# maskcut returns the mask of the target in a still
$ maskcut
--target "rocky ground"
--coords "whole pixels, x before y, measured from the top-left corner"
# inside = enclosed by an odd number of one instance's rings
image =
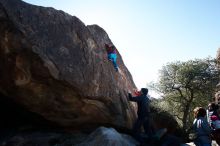
[[[20,133],[13,131],[7,133],[7,135],[1,136],[0,142],[0,146],[139,146],[140,144],[128,134],[123,134],[118,132],[114,129],[112,128],[100,127],[94,131],[90,134],[77,131],[75,132],[70,132],[54,131],[50,130],[40,131],[32,131],[20,132]],[[179,139],[173,136],[168,134],[161,138],[161,140],[154,141],[148,142],[150,141],[146,141],[145,146],[159,146],[163,145],[168,146],[177,146],[181,145]],[[188,146],[186,145],[193,146],[193,143],[190,143],[186,144],[182,144],[182,146]],[[217,145],[213,143],[213,146],[217,146]]]
[[[197,146],[192,142],[190,143],[186,143],[186,146]],[[214,141],[212,141],[212,146],[220,146]]]

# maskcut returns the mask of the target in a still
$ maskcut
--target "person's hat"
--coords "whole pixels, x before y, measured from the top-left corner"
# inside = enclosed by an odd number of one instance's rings
[[[141,88],[141,92],[145,95],[149,94],[148,93],[148,89],[146,88]]]

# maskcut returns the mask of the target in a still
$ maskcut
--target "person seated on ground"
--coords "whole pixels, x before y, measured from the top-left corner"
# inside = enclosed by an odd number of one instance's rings
[[[194,111],[195,119],[193,123],[193,128],[197,136],[194,141],[195,145],[198,146],[211,146],[211,128],[207,120],[206,115],[206,111],[205,109],[201,107],[198,107],[193,110]]]
[[[219,107],[216,103],[215,105],[215,102],[213,102],[209,104],[208,107],[208,118],[207,116],[208,120],[208,121],[210,125],[213,129],[217,129],[215,128],[218,127],[218,123],[220,122],[219,111]]]
[[[216,115],[219,119],[220,118],[219,115],[220,117],[219,112],[219,108],[218,104],[217,104],[214,102],[213,102],[208,105],[208,109],[212,117],[212,115]]]
[[[114,67],[117,73],[118,70],[117,59],[117,54],[116,47],[113,45],[111,45],[105,44],[105,48],[107,52],[108,58],[113,64]]]
[[[211,128],[212,126],[212,135],[214,140],[216,140],[217,144],[220,145],[220,116],[219,114],[220,110],[218,104],[217,104],[214,102],[209,104],[209,109],[208,111],[209,115],[209,119],[208,119],[210,122]]]
[[[212,130],[220,129],[220,119],[215,115],[213,115],[210,117],[211,121],[211,127],[214,129]]]

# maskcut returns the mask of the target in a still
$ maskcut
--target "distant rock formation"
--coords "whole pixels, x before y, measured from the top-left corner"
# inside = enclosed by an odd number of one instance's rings
[[[218,48],[216,56],[217,64],[220,65],[220,48]]]
[[[106,32],[100,27],[96,25],[87,26],[76,17],[70,15],[64,12],[49,8],[31,5],[19,0],[0,0],[0,19],[1,23],[0,28],[0,93],[4,95],[29,110],[42,116],[46,119],[64,127],[81,128],[87,128],[96,127],[102,125],[109,125],[117,127],[130,127],[135,116],[133,108],[126,99],[127,91],[136,88],[131,75],[124,64],[118,51],[118,63],[121,72],[116,72],[111,62],[108,61],[106,52],[104,48],[104,43],[112,43]]]
[[[215,98],[214,96],[215,103],[216,103],[220,104],[220,81],[217,85],[218,92],[215,93]],[[217,66],[219,70],[220,68],[220,48],[218,48],[216,56]]]

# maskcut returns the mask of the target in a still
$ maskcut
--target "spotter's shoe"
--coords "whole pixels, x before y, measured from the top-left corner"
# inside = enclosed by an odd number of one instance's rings
[[[152,139],[159,140],[167,133],[167,128],[163,128],[156,131],[156,132],[152,137]]]

